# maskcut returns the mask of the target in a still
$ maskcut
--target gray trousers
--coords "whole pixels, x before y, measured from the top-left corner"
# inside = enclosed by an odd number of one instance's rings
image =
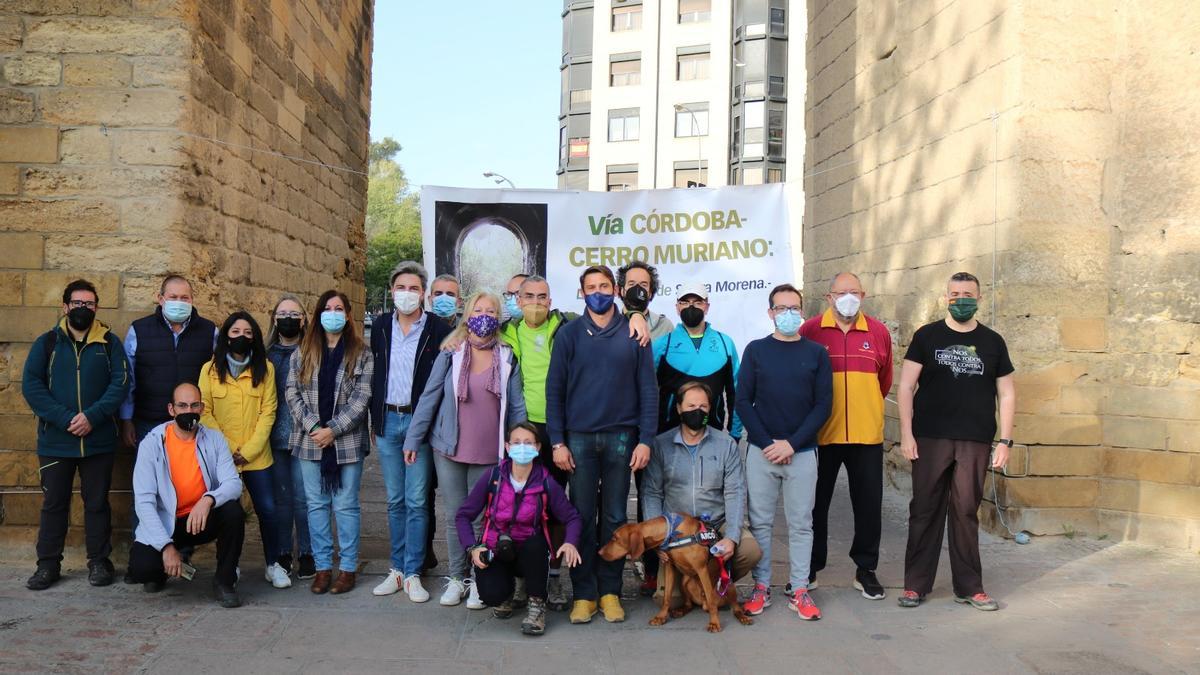
[[[818,472],[817,452],[815,448],[797,452],[791,459],[791,464],[776,465],[767,460],[758,446],[749,445],[746,463],[749,528],[762,551],[762,556],[752,573],[756,583],[769,585],[771,580],[771,556],[772,532],[777,502],[782,491],[784,502],[784,514],[787,522],[790,569],[789,580],[794,590],[807,588],[813,543],[812,512],[814,507]]]
[[[438,491],[443,501],[445,521],[444,530],[446,534],[449,559],[449,576],[462,579],[470,576],[470,564],[459,538],[455,521],[456,513],[470,491],[481,478],[488,475],[496,465],[492,464],[481,465],[461,463],[434,450],[434,460],[438,483]],[[482,515],[474,523],[477,535]]]

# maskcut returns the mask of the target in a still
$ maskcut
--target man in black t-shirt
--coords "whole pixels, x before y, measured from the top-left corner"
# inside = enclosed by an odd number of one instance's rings
[[[917,607],[933,587],[949,508],[949,548],[955,601],[989,612],[998,609],[998,603],[984,592],[979,552],[977,511],[981,502],[991,443],[996,433],[996,402],[999,398],[1000,435],[990,467],[1003,469],[1009,458],[1015,406],[1014,370],[1003,337],[974,318],[981,292],[977,277],[961,271],[950,278],[947,288],[948,318],[918,328],[905,355],[899,385],[899,403],[902,454],[912,462],[912,499],[910,503],[909,530],[905,562],[905,589],[898,602],[901,607]]]

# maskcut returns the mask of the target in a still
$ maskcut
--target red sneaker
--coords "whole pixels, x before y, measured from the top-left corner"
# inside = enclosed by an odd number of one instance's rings
[[[743,603],[743,609],[748,615],[755,616],[762,614],[766,607],[769,607],[771,603],[771,593],[769,587],[762,583],[756,584],[751,593],[750,598]]]
[[[796,591],[789,600],[788,608],[795,611],[802,620],[819,620],[822,614],[813,601],[806,589]]]
[[[642,596],[653,596],[656,592],[658,587],[657,584],[657,576],[646,576],[640,586],[639,591]]]
[[[983,611],[995,611],[999,609],[998,603],[986,593],[982,592],[969,597],[955,596],[955,603],[968,604],[977,609]]]

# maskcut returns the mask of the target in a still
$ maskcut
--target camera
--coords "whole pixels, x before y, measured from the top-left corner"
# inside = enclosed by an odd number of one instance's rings
[[[494,561],[509,562],[515,559],[515,545],[510,535],[506,533],[500,533],[497,538],[496,547],[483,550],[480,555],[480,559],[485,565],[489,565]]]

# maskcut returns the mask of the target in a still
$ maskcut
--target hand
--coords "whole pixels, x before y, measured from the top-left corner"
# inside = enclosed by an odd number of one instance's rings
[[[576,566],[581,563],[581,556],[576,547],[570,543],[565,543],[557,550],[557,555],[561,560],[563,565],[569,568]]]
[[[240,452],[240,450],[235,450],[232,454],[233,460],[236,466],[243,466],[249,463]]]
[[[74,416],[67,427],[67,431],[72,434],[81,437],[88,435],[92,432],[92,425],[84,414],[81,412]]]
[[[788,440],[777,440],[763,450],[764,457],[774,464],[781,465],[785,465],[790,464],[795,451]]]
[[[120,421],[121,441],[124,446],[130,449],[136,449],[137,445],[135,425],[132,420],[123,420]]]
[[[720,556],[722,560],[728,560],[734,553],[736,546],[735,542],[728,538],[723,538],[715,544],[720,550]]]
[[[480,569],[485,569],[489,566],[482,561],[481,555],[487,549],[481,545],[471,549],[471,558],[474,565]]]
[[[643,347],[647,346],[650,342],[650,333],[647,321],[644,315],[639,312],[630,316],[628,320],[629,324],[629,337],[634,339]]]
[[[995,447],[991,467],[995,469],[1004,469],[1009,459],[1011,449],[1007,444],[999,443]]]
[[[657,556],[661,564],[665,565],[670,563],[670,559],[668,554],[665,550],[657,549]]]
[[[162,555],[164,570],[167,575],[171,577],[180,577],[182,569],[182,559],[178,551],[172,543],[168,543],[162,550]]]
[[[331,445],[334,441],[334,434],[332,430],[327,427],[320,427],[309,434],[313,441],[322,449]]]
[[[405,450],[403,453],[404,461],[406,465],[413,465],[417,460],[418,455],[416,451]]]
[[[564,444],[554,448],[552,455],[554,463],[559,469],[568,472],[573,472],[575,468],[575,464],[573,460],[573,456],[569,448]]]
[[[917,445],[915,439],[912,435],[908,435],[902,438],[900,446],[901,452],[905,459],[911,461],[915,461],[919,457]]]
[[[207,519],[212,507],[215,503],[215,499],[210,495],[204,495],[194,506],[188,516],[186,529],[189,534],[194,535],[198,535],[206,529]]]
[[[452,336],[447,337],[442,346],[442,351],[449,352],[457,351],[464,341],[466,336],[450,335]]]
[[[639,443],[634,449],[630,463],[631,469],[635,471],[643,469],[649,462],[651,450],[649,446],[643,443]]]

